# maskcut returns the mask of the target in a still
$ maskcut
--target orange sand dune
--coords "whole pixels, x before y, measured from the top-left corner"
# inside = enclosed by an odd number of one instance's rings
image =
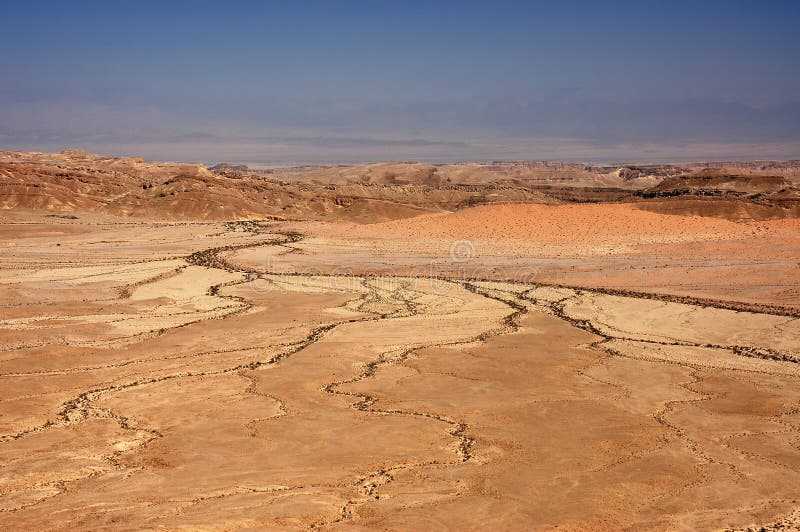
[[[748,238],[760,234],[796,233],[800,228],[800,220],[776,220],[764,222],[739,223],[717,218],[660,214],[641,210],[634,204],[597,204],[565,205],[508,204],[479,206],[452,213],[439,213],[354,228],[346,234],[359,237],[377,235],[388,237],[459,238],[523,240],[551,244],[574,244],[578,245],[630,243],[671,243]]]
[[[718,218],[661,214],[640,209],[638,204],[597,204],[563,205],[508,204],[476,207],[452,213],[430,214],[408,219],[358,226],[354,225],[309,223],[296,227],[310,238],[300,246],[308,255],[294,254],[292,267],[311,268],[315,253],[336,254],[335,265],[345,264],[354,270],[380,273],[425,270],[431,263],[471,277],[513,279],[536,277],[537,281],[580,286],[618,289],[798,308],[797,288],[800,276],[800,219],[735,222]],[[239,257],[255,267],[263,263],[263,257],[252,251]],[[465,251],[469,256],[452,261],[453,252]]]
[[[636,204],[547,205],[530,204],[481,205],[457,212],[428,214],[411,218],[361,226],[327,225],[314,230],[319,235],[361,239],[471,239],[491,241],[516,241],[526,245],[551,245],[604,248],[619,246],[650,244],[670,244],[748,239],[756,237],[796,237],[800,228],[800,220],[792,219],[742,223],[715,218],[660,214],[639,209]]]

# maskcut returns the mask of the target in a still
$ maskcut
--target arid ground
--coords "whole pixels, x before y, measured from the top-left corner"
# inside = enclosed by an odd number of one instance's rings
[[[0,155],[0,526],[28,530],[311,528],[340,529],[778,530],[800,528],[800,206],[796,165],[763,165],[598,168],[551,164],[407,165],[286,169],[279,179],[238,169],[148,163],[70,153]]]

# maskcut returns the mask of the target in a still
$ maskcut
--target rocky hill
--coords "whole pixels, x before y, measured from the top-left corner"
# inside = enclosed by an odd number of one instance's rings
[[[342,220],[369,223],[404,218],[427,212],[452,211],[478,205],[505,203],[561,203],[642,202],[645,209],[747,220],[800,216],[800,193],[791,176],[791,165],[780,166],[784,175],[760,175],[755,167],[744,174],[733,174],[699,165],[643,165],[601,166],[572,163],[522,161],[436,165],[417,162],[403,162],[286,168],[254,171],[243,165],[222,163],[209,168],[199,164],[144,161],[140,158],[113,158],[72,150],[54,154],[27,152],[0,152],[0,209],[32,209],[63,213],[89,211],[126,216],[143,216],[170,219],[221,220],[251,218]]]

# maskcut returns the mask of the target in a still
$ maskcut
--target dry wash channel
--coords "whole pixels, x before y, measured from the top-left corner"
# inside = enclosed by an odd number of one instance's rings
[[[795,522],[800,482],[798,354],[800,327],[796,318],[542,286],[421,278],[278,274],[261,267],[241,267],[231,258],[238,249],[290,246],[300,238],[276,225],[193,223],[91,223],[35,220],[18,226],[12,252],[0,257],[0,384],[0,524],[10,527],[78,529],[159,527],[226,528],[269,526],[332,528],[355,526],[398,528],[495,526],[501,528],[730,528]],[[57,252],[43,234],[59,231]]]

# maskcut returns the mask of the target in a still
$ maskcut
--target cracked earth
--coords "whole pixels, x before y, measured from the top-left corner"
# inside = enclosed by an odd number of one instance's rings
[[[686,297],[676,300],[532,282],[505,282],[437,275],[392,276],[336,269],[317,245],[314,252],[301,247],[305,236],[278,223],[67,221],[33,217],[13,221],[13,252],[0,256],[0,523],[7,528],[90,530],[104,529],[369,528],[404,529],[454,528],[538,529],[784,529],[800,526],[800,320],[792,309],[755,311]]]

